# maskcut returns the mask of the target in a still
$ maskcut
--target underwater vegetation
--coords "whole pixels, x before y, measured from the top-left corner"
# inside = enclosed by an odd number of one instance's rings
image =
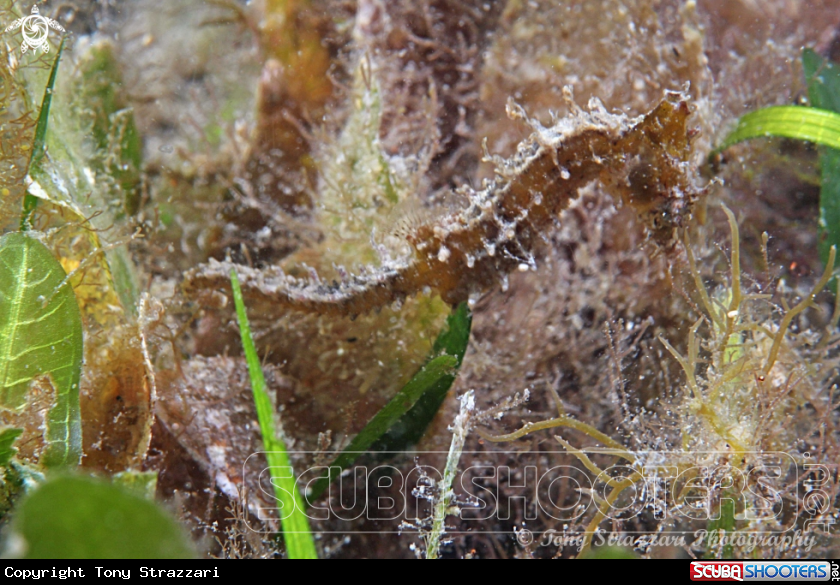
[[[602,0],[252,0],[39,3],[40,11],[67,30],[48,32],[49,51],[22,48],[18,28],[0,34],[0,504],[4,554],[12,556],[126,556],[564,558],[618,554],[649,558],[829,558],[837,556],[839,436],[837,263],[840,123],[840,10],[829,0]],[[130,522],[148,519],[130,543],[84,527],[108,505]],[[55,493],[79,493],[80,502],[47,539]],[[31,2],[0,0],[2,29],[30,13]],[[385,501],[400,502],[412,513],[370,512]]]

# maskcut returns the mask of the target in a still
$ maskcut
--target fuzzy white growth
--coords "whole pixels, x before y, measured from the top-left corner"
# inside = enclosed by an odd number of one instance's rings
[[[164,307],[160,302],[144,292],[141,296],[138,306],[138,329],[145,371],[149,386],[149,412],[155,412],[157,397],[157,391],[155,370],[148,346],[147,331],[156,321],[160,320],[164,312]],[[143,427],[142,432],[142,438],[139,444],[138,453],[142,458],[146,457],[151,443],[152,419],[149,419]]]
[[[442,480],[438,487],[433,510],[432,528],[427,538],[426,559],[434,559],[438,558],[442,536],[445,531],[444,520],[450,512],[450,505],[454,494],[452,487],[457,471],[458,465],[470,427],[471,420],[475,411],[475,402],[474,391],[470,390],[460,398],[460,409],[452,428],[453,435]]]

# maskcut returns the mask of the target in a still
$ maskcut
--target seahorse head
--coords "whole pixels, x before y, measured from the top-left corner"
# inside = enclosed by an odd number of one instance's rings
[[[662,247],[671,248],[675,242],[678,229],[685,227],[694,202],[700,193],[693,183],[690,162],[690,142],[695,133],[688,128],[688,119],[691,113],[687,102],[682,94],[670,94],[668,99],[664,100],[637,125],[624,139],[624,152],[629,153],[617,162],[624,167],[610,182],[620,193],[624,202],[633,208],[650,231],[651,238]]]

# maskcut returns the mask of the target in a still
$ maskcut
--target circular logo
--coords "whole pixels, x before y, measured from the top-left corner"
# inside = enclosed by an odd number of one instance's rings
[[[37,13],[37,7],[33,7],[33,14],[24,18],[21,26],[24,42],[34,49],[39,48],[47,43],[49,24],[48,20],[44,17]]]
[[[49,52],[49,45],[48,41],[49,27],[64,33],[64,30],[57,21],[45,17],[39,14],[38,6],[33,6],[29,16],[19,19],[6,28],[6,32],[20,27],[23,36],[22,49],[22,53],[26,53],[30,47],[34,50],[41,49],[43,53]]]
[[[531,545],[534,541],[534,536],[532,531],[524,528],[516,532],[516,539],[519,544],[523,546],[527,546]]]

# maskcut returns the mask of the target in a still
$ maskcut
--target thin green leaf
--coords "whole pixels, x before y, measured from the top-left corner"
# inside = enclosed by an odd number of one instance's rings
[[[453,356],[444,355],[434,359],[423,367],[368,423],[356,436],[331,465],[330,475],[318,479],[307,496],[307,501],[314,501],[322,494],[332,480],[353,463],[359,456],[365,452],[397,421],[416,405],[421,396],[433,389],[439,388],[442,380],[453,377],[452,373],[457,364],[457,359]]]
[[[157,505],[141,496],[112,484],[91,478],[66,476],[54,478],[41,485],[18,505],[11,527],[11,535],[5,546],[5,556],[33,559],[186,559],[196,557],[187,537],[175,521]]]
[[[747,114],[740,119],[736,128],[712,155],[742,140],[766,136],[778,136],[810,141],[820,145],[821,182],[819,235],[818,242],[821,259],[826,264],[831,246],[840,246],[840,79],[840,66],[822,58],[811,49],[805,49],[802,58],[804,72],[808,85],[811,107],[783,106],[767,108]]]
[[[79,400],[79,381],[81,372],[83,339],[81,317],[73,290],[66,281],[64,269],[40,241],[18,232],[0,237],[0,409],[21,410],[29,404],[29,388],[35,379],[47,377],[52,393],[44,437],[45,448],[39,461],[46,466],[77,465],[81,454],[81,430]]]
[[[454,382],[457,372],[443,376],[428,389],[411,409],[378,441],[371,447],[370,451],[401,451],[414,445],[422,438],[444,401],[451,386]],[[457,357],[456,370],[460,367],[468,345],[472,320],[471,313],[466,303],[461,303],[447,320],[446,326],[436,339],[430,359],[443,354]]]
[[[316,559],[317,555],[303,501],[296,484],[294,473],[289,473],[292,469],[284,441],[276,436],[274,420],[274,409],[265,388],[265,382],[259,358],[252,337],[239,282],[235,271],[231,269],[231,281],[235,307],[248,368],[260,428],[275,494],[280,504],[280,512],[284,539],[289,559]]]
[[[332,464],[329,476],[317,480],[306,498],[311,502],[320,497],[332,481],[364,452],[400,451],[415,444],[423,435],[442,404],[455,378],[466,351],[469,339],[472,318],[467,303],[462,303],[447,320],[446,328],[437,336],[430,358],[420,370],[367,424]]]
[[[47,129],[50,109],[58,68],[64,45],[64,37],[62,39],[50,72],[36,126],[35,135],[29,165],[30,172],[38,166],[44,155]],[[32,214],[38,203],[38,198],[26,192],[23,204],[23,211],[21,221],[21,230],[26,231],[30,226]]]
[[[13,446],[14,441],[23,433],[23,429],[12,428],[8,428],[0,431],[0,466],[7,466],[16,453],[16,450]]]
[[[820,148],[821,181],[819,233],[818,244],[821,258],[825,265],[832,245],[840,246],[840,151],[833,148]],[[840,66],[822,58],[812,50],[808,49],[803,52],[803,69],[808,83],[809,97],[812,106],[840,113]]]
[[[719,512],[721,516],[708,522],[708,537],[707,537],[705,558],[710,559],[718,558],[727,559],[733,558],[734,551],[731,538],[735,528],[735,509],[734,500],[730,497],[725,497],[721,502]],[[724,542],[723,546],[719,546],[722,541]]]
[[[826,110],[799,106],[774,106],[748,113],[740,118],[736,127],[726,138],[717,151],[725,149],[739,142],[755,138],[774,136],[805,140],[833,148],[840,148],[840,114]]]
[[[820,151],[821,180],[819,230],[818,245],[820,256],[825,266],[827,262],[831,248],[836,245],[840,250],[840,150],[825,148]]]
[[[471,311],[468,307],[467,303],[461,303],[449,317],[445,328],[438,336],[433,345],[433,352],[436,354],[444,353],[458,358],[457,367],[460,367],[467,348],[471,329],[472,319]]]
[[[840,65],[823,58],[811,49],[805,49],[802,56],[803,68],[809,91],[809,100],[812,107],[835,112],[840,112]]]

